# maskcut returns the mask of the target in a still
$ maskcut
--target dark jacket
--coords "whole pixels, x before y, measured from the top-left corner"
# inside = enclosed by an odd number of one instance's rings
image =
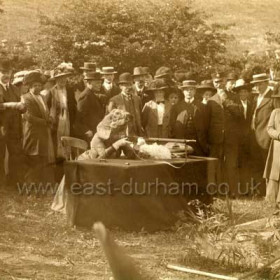
[[[22,138],[22,125],[21,112],[17,110],[16,110],[6,109],[8,110],[0,111],[0,139],[7,136],[10,137]],[[0,87],[0,103],[13,102],[20,102],[20,93],[19,89],[15,86],[10,84],[8,88],[8,90],[5,90],[1,84]]]
[[[268,150],[270,145],[271,139],[267,131],[267,127],[269,120],[271,114],[274,108],[273,101],[271,98],[272,91],[268,90],[263,99],[259,107],[257,109],[257,96],[254,100],[253,105],[253,117],[252,121],[253,123],[252,125],[254,132],[255,137],[258,144],[262,149],[267,150]]]
[[[103,118],[105,114],[104,108],[100,100],[92,90],[87,87],[81,94],[77,104],[77,116],[75,122],[75,132],[76,136],[82,139],[88,140],[85,134],[87,131],[91,131],[94,135],[96,132],[96,128],[99,123]]]
[[[202,154],[208,154],[208,149],[209,151],[207,140],[207,131],[206,122],[205,118],[209,117],[204,113],[206,112],[203,104],[198,101],[194,100],[191,104],[193,108],[194,112],[193,119],[193,123],[195,130],[195,140],[197,140],[197,144],[199,149],[204,153]],[[173,138],[182,139],[186,139],[186,121],[189,117],[189,105],[185,101],[181,101],[173,107],[172,106],[171,113],[170,121],[171,137]]]
[[[143,131],[141,121],[141,113],[142,107],[140,98],[136,95],[132,95],[132,99],[130,100],[129,100],[121,93],[115,96],[109,101],[108,110],[110,112],[114,109],[120,109],[125,111],[131,114],[133,120],[129,123],[128,128],[129,126],[129,132],[130,136],[141,136],[143,135]]]
[[[46,113],[40,104],[34,98],[31,93],[27,93],[23,95],[23,101],[26,107],[26,111],[23,117],[23,147],[25,155],[39,156],[43,156],[48,157],[48,152],[50,136],[49,131],[48,133],[49,127],[47,121],[48,117]]]
[[[229,144],[238,143],[236,136],[239,132],[240,128],[240,122],[242,118],[242,111],[241,107],[242,105],[228,98],[223,101],[223,103],[218,93],[217,93],[212,97],[210,98],[207,105],[209,109],[209,119],[208,140],[210,144],[220,144],[225,143]]]
[[[155,101],[151,100],[144,105],[142,112],[142,125],[144,129],[146,137],[153,137],[158,138],[158,119],[157,104]],[[165,105],[165,109],[163,118],[162,129],[162,135],[160,135],[164,138],[168,138],[170,135],[170,130],[169,126],[170,118],[170,114],[172,105],[168,102],[166,100]]]

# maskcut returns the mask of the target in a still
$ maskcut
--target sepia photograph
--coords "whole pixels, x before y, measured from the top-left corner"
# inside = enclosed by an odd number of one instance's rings
[[[0,0],[0,280],[204,280],[213,279],[236,280],[280,279],[280,0],[11,0]]]

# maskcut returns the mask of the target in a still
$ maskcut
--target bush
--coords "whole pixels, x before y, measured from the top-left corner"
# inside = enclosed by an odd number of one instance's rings
[[[136,66],[149,66],[152,71],[163,65],[174,68],[199,69],[209,69],[210,65],[223,65],[225,61],[224,56],[226,49],[225,44],[229,38],[225,33],[222,26],[214,25],[208,26],[203,19],[203,14],[191,9],[184,0],[165,0],[159,1],[143,0],[139,1],[127,0],[66,0],[59,13],[52,18],[45,16],[41,16],[41,32],[43,39],[39,50],[42,62],[50,67],[56,66],[61,61],[71,61],[75,65],[82,65],[84,61],[94,61],[101,65],[111,65],[116,67],[119,72],[130,71]]]

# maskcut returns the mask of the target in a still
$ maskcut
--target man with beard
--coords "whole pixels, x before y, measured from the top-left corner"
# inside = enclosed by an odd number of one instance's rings
[[[134,83],[133,88],[134,92],[140,99],[143,106],[144,106],[145,103],[151,100],[150,95],[146,93],[147,89],[145,85],[146,73],[143,68],[144,67],[135,67],[133,73],[133,77]]]

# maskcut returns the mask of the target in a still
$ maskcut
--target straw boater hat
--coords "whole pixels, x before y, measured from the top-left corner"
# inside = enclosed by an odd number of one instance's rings
[[[99,72],[103,75],[107,75],[105,74],[109,75],[116,74],[118,73],[114,70],[114,67],[102,67],[101,71]]]
[[[252,79],[251,84],[255,84],[267,81],[269,81],[269,75],[265,73],[261,73],[263,74],[259,74],[253,75],[253,81]]]
[[[84,66],[79,68],[86,71],[91,71],[95,72],[96,70],[96,63],[90,62],[84,62]]]
[[[245,83],[247,82],[243,79],[238,79],[235,84],[234,89],[233,87],[233,91],[237,91],[243,89],[251,90],[249,89],[251,89],[251,85],[249,83]]]
[[[182,86],[179,86],[180,89],[191,88],[196,88],[197,86],[197,82],[194,80],[185,80],[184,82],[183,80]]]

